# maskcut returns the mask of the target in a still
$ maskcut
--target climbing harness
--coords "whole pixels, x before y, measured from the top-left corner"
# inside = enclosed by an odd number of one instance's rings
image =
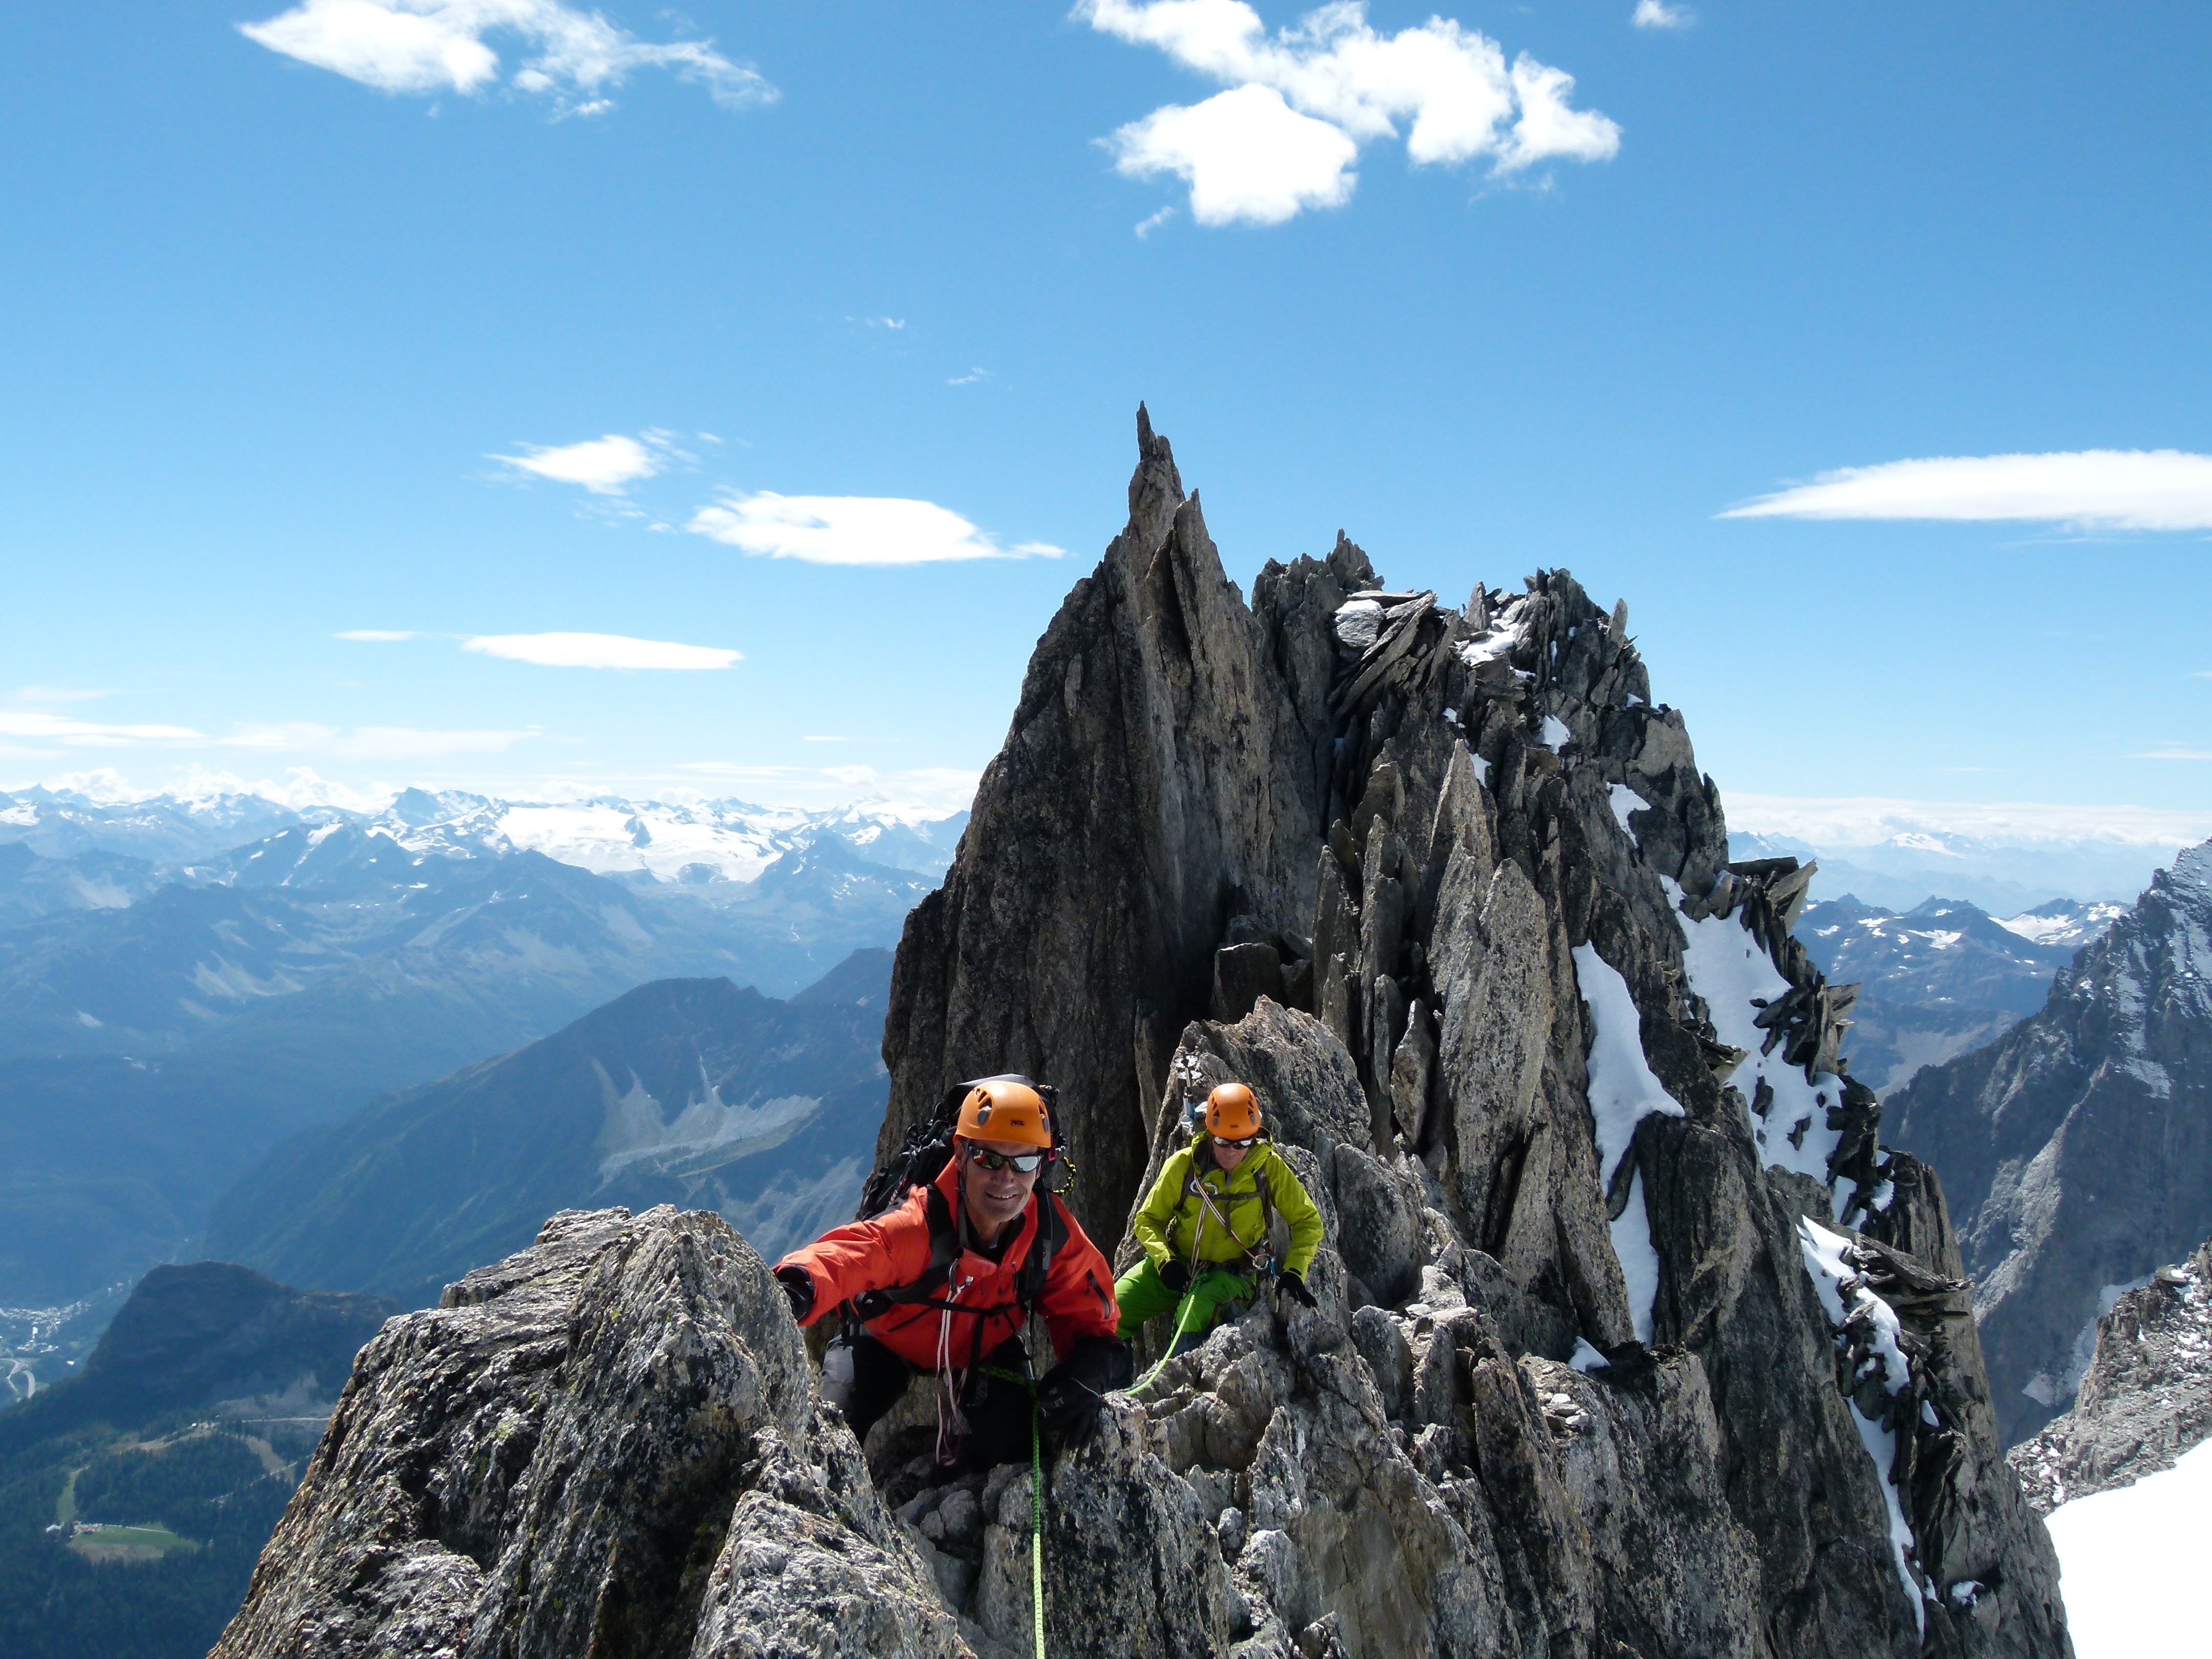
[[[1263,1176],[1255,1175],[1255,1186],[1261,1206],[1262,1228],[1259,1238],[1248,1246],[1214,1202],[1214,1196],[1194,1171],[1188,1179],[1185,1194],[1196,1195],[1202,1209],[1194,1230],[1191,1253],[1194,1264],[1198,1260],[1205,1224],[1209,1217],[1243,1255],[1248,1269],[1261,1277],[1270,1276],[1273,1265],[1272,1248],[1274,1216],[1271,1186]]]

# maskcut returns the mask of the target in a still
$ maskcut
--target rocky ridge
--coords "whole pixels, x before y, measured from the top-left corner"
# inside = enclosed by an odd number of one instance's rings
[[[1513,595],[1478,585],[1463,611],[1384,586],[1356,545],[1262,570],[1244,607],[1159,439],[1141,422],[1129,526],[1039,642],[1005,750],[986,774],[960,857],[902,941],[884,1048],[893,1076],[886,1148],[950,1079],[1006,1064],[1061,1079],[1087,1225],[1112,1234],[1175,1139],[1188,1079],[1236,1075],[1252,1084],[1334,1212],[1322,1319],[1285,1322],[1288,1361],[1258,1328],[1166,1368],[1146,1403],[1149,1445],[1196,1489],[1225,1540],[1252,1643],[1313,1643],[1333,1614],[1346,1651],[1482,1650],[1464,1629],[1558,1650],[1858,1652],[1955,1643],[1959,1650],[2063,1651],[2050,1553],[2002,1465],[1942,1189],[1929,1170],[1877,1145],[1878,1105],[1838,1060],[1853,991],[1826,983],[1793,933],[1813,872],[1790,858],[1729,864],[1722,809],[1675,711],[1656,706],[1621,606],[1605,611],[1560,571]],[[1334,1529],[1393,1480],[1456,1516],[1425,1553],[1362,1552]],[[1550,1488],[1564,1455],[1548,1416],[1585,1425],[1625,1483]],[[1662,1582],[1632,1535],[1691,1553],[1701,1595]],[[1385,1618],[1364,1576],[1403,1575],[1401,1611]],[[1524,1565],[1476,1593],[1488,1540]],[[1292,1403],[1334,1395],[1348,1411],[1326,1429]],[[1968,1610],[1940,1601],[1948,1584],[2003,1585]],[[1674,1420],[1625,1406],[1632,1388],[1670,1401]],[[1387,1441],[1349,1424],[1377,1409]]]
[[[2212,1243],[2181,1263],[2160,1268],[2148,1285],[2126,1291],[2098,1322],[2096,1349],[2073,1407],[2008,1454],[2032,1504],[2045,1515],[2069,1500],[2124,1486],[2172,1467],[2178,1459],[2212,1435]]]
[[[1511,595],[1478,586],[1463,611],[1384,586],[1356,545],[1264,569],[1246,606],[1142,413],[1129,525],[1046,632],[946,884],[908,919],[885,1030],[889,1147],[951,1079],[1014,1066],[1056,1080],[1079,1167],[1071,1201],[1109,1239],[1176,1134],[1187,1094],[1230,1075],[1251,1083],[1328,1223],[1310,1310],[1267,1297],[1107,1409],[1097,1439],[1054,1461],[1041,1507],[1025,1468],[929,1486],[880,1428],[874,1486],[848,1434],[814,1407],[803,1353],[758,1260],[712,1217],[557,1217],[536,1249],[470,1279],[373,1343],[222,1653],[472,1652],[1029,1652],[1030,1528],[1042,1524],[1045,1648],[1054,1655],[1824,1656],[2068,1654],[2049,1544],[2002,1460],[1942,1188],[1929,1170],[1877,1144],[1878,1106],[1837,1058],[1850,1005],[1791,935],[1810,873],[1789,858],[1729,865],[1718,793],[1698,771],[1680,714],[1655,705],[1621,606],[1602,611],[1562,571]]]
[[[1899,1140],[1942,1169],[1959,1210],[1964,1267],[1976,1277],[1975,1307],[2001,1430],[2009,1443],[2032,1434],[2070,1404],[2094,1350],[2096,1322],[2118,1297],[2212,1235],[2212,842],[2181,853],[2171,871],[2159,872],[2133,907],[2057,975],[2042,1008],[1990,1047],[1924,1070],[1888,1102]]]

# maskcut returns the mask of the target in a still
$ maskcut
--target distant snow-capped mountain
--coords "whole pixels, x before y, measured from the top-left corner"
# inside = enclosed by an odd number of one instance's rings
[[[601,874],[691,884],[752,881],[784,854],[826,837],[843,842],[873,863],[937,877],[947,867],[967,814],[933,821],[860,805],[817,813],[724,800],[687,805],[608,797],[562,804],[514,802],[450,793],[435,796],[410,789],[374,821],[413,850],[471,850],[508,844]]]
[[[345,815],[332,808],[294,809],[252,794],[220,794],[188,798],[165,794],[132,801],[100,801],[82,793],[36,787],[0,795],[0,843],[22,843],[44,859],[69,860],[90,851],[125,855],[157,865],[176,865],[215,854],[301,823],[333,823]]]
[[[2125,907],[2062,899],[2018,916],[2000,920],[1963,901],[1934,898],[1903,915],[1845,896],[1808,906],[1798,930],[1808,952],[1831,981],[1863,986],[1847,1046],[1854,1075],[1881,1092],[1896,1087],[1921,1069],[1992,1041],[2042,1006],[2054,975],[2086,945],[2101,934]]]
[[[2211,1234],[2212,1231],[2212,842],[2160,872],[2137,902],[2057,975],[2043,1007],[1988,1047],[1926,1068],[1887,1103],[1898,1140],[1940,1170],[1959,1230],[2000,1425],[2008,1441],[2033,1431],[2069,1405],[2094,1346],[2096,1322],[2119,1295]]]
[[[1788,836],[1738,832],[1729,837],[1731,857],[1738,860],[1788,855],[1821,865],[1812,890],[1816,897],[1832,899],[1849,893],[1865,903],[1905,914],[1935,897],[1969,902],[1995,917],[2031,914],[2054,899],[2125,903],[2147,884],[2153,870],[2170,865],[2179,846],[2111,842],[2089,837],[2021,842],[1959,834],[1906,830],[1877,842],[1819,843]]]
[[[345,823],[388,836],[410,853],[472,857],[507,851],[536,851],[556,861],[619,879],[686,885],[751,882],[781,856],[828,837],[844,843],[872,865],[934,877],[942,876],[967,821],[965,811],[935,818],[885,804],[862,802],[821,811],[757,805],[731,799],[687,805],[608,796],[562,803],[513,801],[461,792],[402,791],[379,813],[356,813],[329,806],[298,810],[247,793],[104,803],[83,794],[38,788],[0,795],[0,845],[21,845],[40,858],[63,862],[95,854],[133,858],[157,868],[199,872],[229,853],[291,830],[325,831]],[[104,866],[77,872],[42,872],[38,908],[97,908],[134,884],[101,879],[114,872]],[[79,872],[89,897],[70,901]]]
[[[2101,936],[2130,907],[2112,902],[2083,902],[2060,898],[1999,922],[1999,926],[2036,945],[2074,951]]]
[[[2040,1008],[2054,974],[2069,962],[2080,945],[2098,935],[2124,907],[2057,901],[2040,912],[2002,921],[1963,901],[1935,898],[1902,915],[1846,896],[1808,906],[1800,927],[1809,953],[1833,981],[1863,983],[1867,994],[1892,1001],[1998,1010],[2022,1017]]]

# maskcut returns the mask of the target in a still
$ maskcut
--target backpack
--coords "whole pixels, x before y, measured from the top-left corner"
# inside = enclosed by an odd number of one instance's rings
[[[933,1186],[949,1161],[961,1107],[968,1093],[981,1082],[1012,1081],[1033,1089],[1045,1103],[1053,1142],[1037,1190],[1062,1192],[1076,1167],[1067,1157],[1065,1133],[1060,1120],[1056,1089],[1012,1073],[975,1079],[956,1084],[946,1091],[932,1116],[911,1127],[901,1148],[866,1182],[854,1219],[871,1220],[900,1206],[914,1186]]]
[[[1025,1315],[1043,1291],[1053,1258],[1069,1235],[1063,1209],[1054,1197],[1074,1173],[1059,1116],[1056,1089],[1011,1073],[958,1083],[947,1090],[931,1117],[912,1127],[901,1148],[866,1184],[855,1219],[872,1219],[900,1206],[915,1187],[923,1187],[931,1243],[931,1262],[920,1278],[906,1286],[865,1292],[843,1304],[847,1335],[897,1305],[929,1302],[944,1285],[960,1249],[957,1220],[936,1182],[949,1161],[962,1103],[978,1082],[1013,1081],[1034,1089],[1045,1102],[1053,1144],[1035,1190],[1042,1203],[1038,1234],[1015,1278],[1016,1299]]]

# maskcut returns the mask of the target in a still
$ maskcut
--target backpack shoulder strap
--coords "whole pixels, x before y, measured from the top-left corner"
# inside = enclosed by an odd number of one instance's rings
[[[1071,1234],[1063,1203],[1054,1194],[1039,1193],[1040,1214],[1037,1232],[1016,1279],[1017,1299],[1026,1313],[1042,1294],[1048,1278],[1053,1260]]]

